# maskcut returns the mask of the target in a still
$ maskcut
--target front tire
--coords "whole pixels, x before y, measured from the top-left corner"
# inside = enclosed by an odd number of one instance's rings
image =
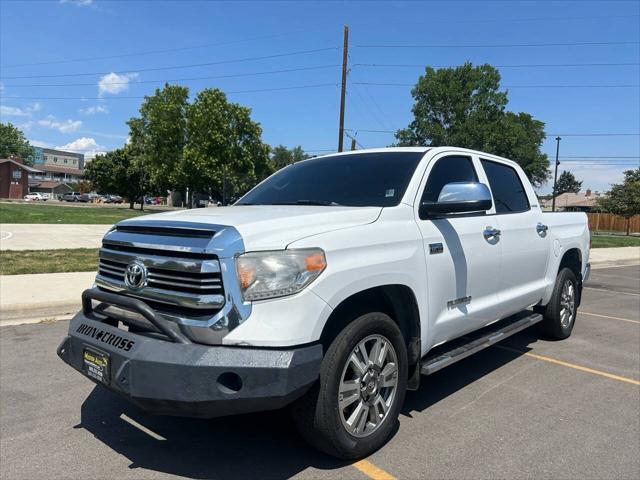
[[[574,272],[568,268],[564,268],[558,273],[552,295],[549,302],[541,313],[543,313],[544,319],[541,325],[543,333],[548,337],[559,340],[568,338],[571,334],[574,326],[577,312],[578,298],[578,283]]]
[[[298,429],[307,442],[327,454],[344,459],[360,458],[370,454],[385,444],[393,433],[396,426],[399,413],[405,397],[407,381],[407,354],[404,339],[397,325],[385,314],[377,312],[366,314],[354,320],[333,340],[322,361],[319,381],[300,399],[293,406],[294,420]]]

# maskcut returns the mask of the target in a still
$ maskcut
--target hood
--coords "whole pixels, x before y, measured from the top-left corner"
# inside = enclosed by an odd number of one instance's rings
[[[180,221],[207,224],[234,226],[242,236],[246,251],[274,249],[283,249],[289,244],[302,238],[335,230],[371,223],[377,219],[381,211],[382,207],[300,206],[263,205],[246,206],[213,207],[174,211],[144,216],[144,221]]]

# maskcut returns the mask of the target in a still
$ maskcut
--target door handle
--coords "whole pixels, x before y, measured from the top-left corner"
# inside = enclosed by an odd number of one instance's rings
[[[488,240],[494,238],[496,238],[500,236],[501,232],[499,229],[494,228],[490,226],[487,226],[483,232],[483,236]]]
[[[541,223],[538,223],[536,227],[536,230],[539,235],[543,236],[548,230],[548,226]]]

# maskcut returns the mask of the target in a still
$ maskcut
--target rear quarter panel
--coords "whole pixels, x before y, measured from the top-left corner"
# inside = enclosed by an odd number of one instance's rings
[[[588,226],[588,218],[584,212],[546,212],[541,214],[543,223],[549,226],[550,242],[551,246],[550,251],[550,257],[546,273],[546,280],[547,286],[541,303],[545,305],[549,302],[553,289],[561,261],[565,253],[574,248],[578,249],[581,253],[581,272],[584,274],[589,257],[590,241],[590,234]]]

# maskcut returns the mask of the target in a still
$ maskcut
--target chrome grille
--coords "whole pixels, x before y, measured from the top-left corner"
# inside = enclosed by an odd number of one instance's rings
[[[163,226],[152,226],[122,225],[109,232],[103,240],[96,283],[100,287],[152,302],[190,310],[184,313],[191,317],[197,317],[207,312],[211,313],[222,308],[225,303],[225,297],[219,261],[216,255],[207,251],[207,245],[216,232],[202,229],[174,228]],[[125,282],[125,272],[128,265],[134,261],[143,263],[147,272],[147,283],[139,289],[129,289]]]
[[[154,288],[173,290],[197,294],[223,294],[221,277],[219,272],[204,273],[180,272],[163,268],[147,267],[148,273],[148,277],[147,285]],[[101,257],[99,263],[99,274],[117,280],[124,282],[125,270],[129,262],[110,260]]]

